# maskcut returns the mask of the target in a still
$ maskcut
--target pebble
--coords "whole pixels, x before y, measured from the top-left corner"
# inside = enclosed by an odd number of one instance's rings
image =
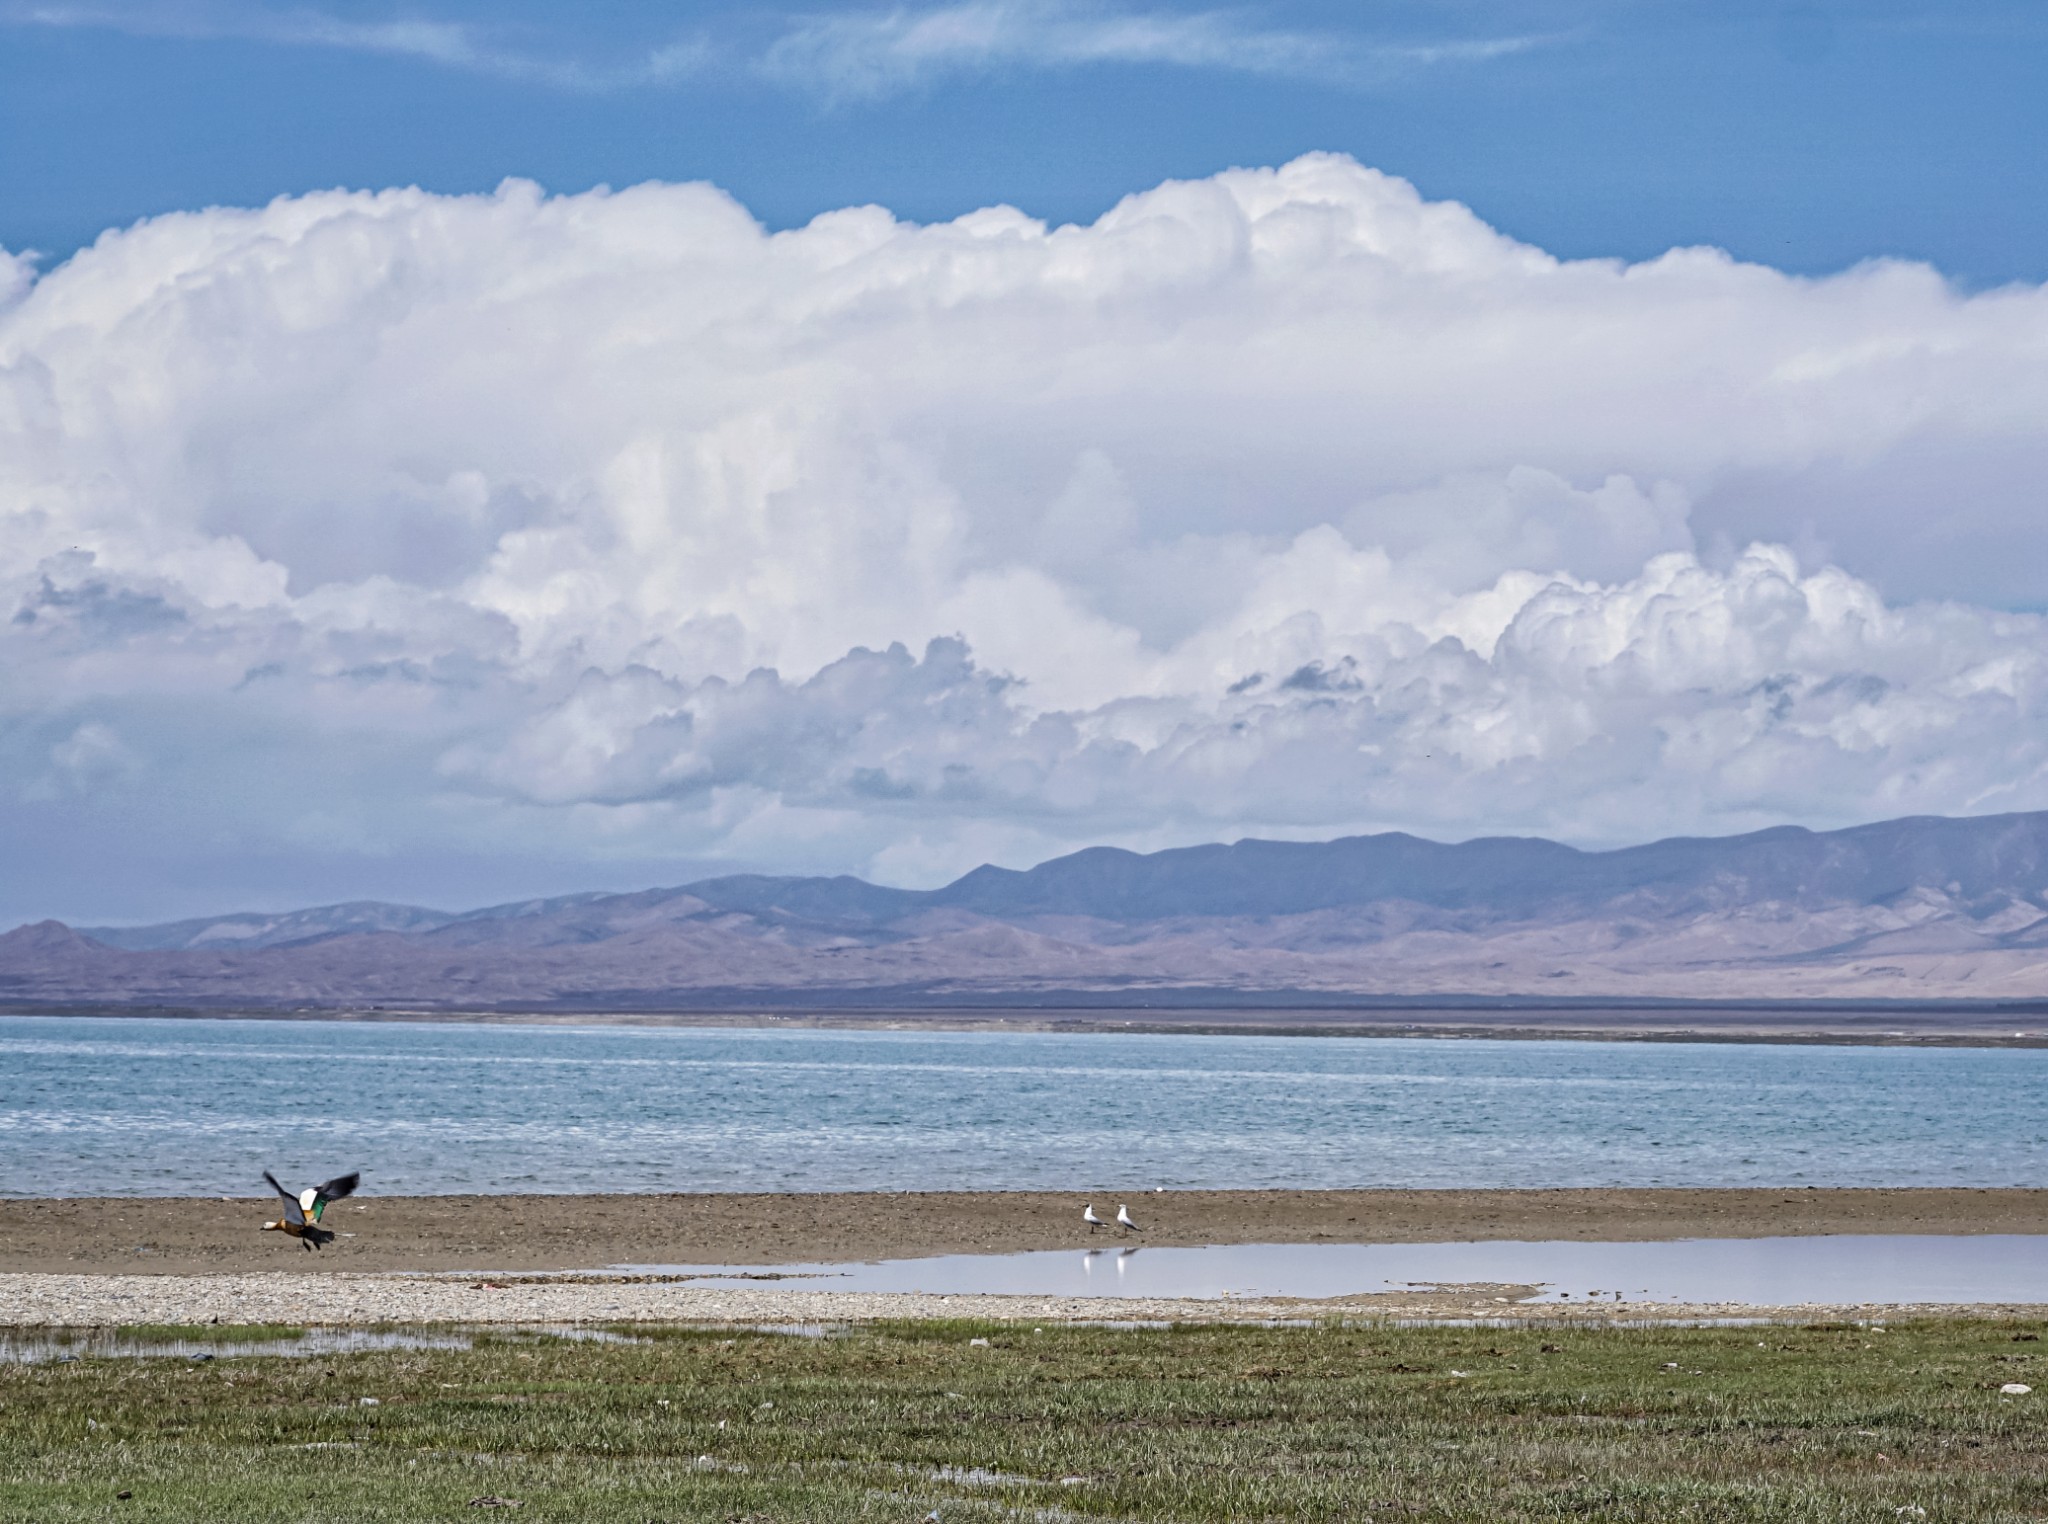
[[[716,1288],[646,1277],[507,1280],[486,1291],[473,1279],[399,1274],[266,1272],[214,1275],[0,1273],[0,1327],[115,1327],[132,1324],[283,1324],[353,1326],[384,1324],[837,1323],[919,1318],[1103,1322],[1257,1322],[1343,1315],[1430,1318],[1510,1317],[1518,1323],[1621,1322],[1597,1307],[1518,1303],[1510,1311],[1496,1306],[1491,1291],[1369,1294],[1320,1301],[1238,1298],[1228,1300],[977,1295]],[[1819,1305],[1766,1309],[1728,1303],[1675,1306],[1630,1304],[1628,1321],[1656,1318],[1699,1319],[1768,1312],[1795,1319],[1821,1315],[1852,1316],[1876,1309]],[[2029,1313],[2039,1309],[1938,1307],[1884,1308],[1890,1314]]]

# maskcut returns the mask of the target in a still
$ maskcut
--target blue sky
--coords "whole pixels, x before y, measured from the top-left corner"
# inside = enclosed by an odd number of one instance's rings
[[[1509,831],[1604,846],[1668,835],[2048,807],[2048,20],[2018,4],[1280,3],[1217,7],[1029,0],[811,8],[190,0],[0,0],[0,247],[0,431],[0,920],[132,921],[369,897],[448,906],[743,871],[850,872],[915,886],[1078,848],[1406,829],[1446,840]]]
[[[483,190],[514,174],[562,192],[648,180],[715,180],[775,226],[864,200],[925,221],[1004,201],[1055,221],[1091,219],[1125,193],[1161,181],[1333,149],[1412,180],[1430,197],[1462,200],[1502,230],[1563,255],[1641,256],[1700,241],[1796,271],[1833,270],[1874,254],[1919,257],[1974,285],[2048,275],[2048,18],[2015,1],[1572,0],[1114,5],[1081,0],[979,0],[961,5],[732,5],[346,0],[304,5],[223,0],[0,0],[0,244],[60,254],[144,215],[337,186]]]

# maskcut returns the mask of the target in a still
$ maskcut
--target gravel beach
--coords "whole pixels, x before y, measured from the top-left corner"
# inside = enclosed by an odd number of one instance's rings
[[[418,1276],[274,1273],[251,1275],[0,1275],[0,1328],[84,1328],[147,1324],[278,1324],[320,1326],[464,1324],[526,1325],[631,1324],[806,1325],[931,1318],[1027,1322],[1249,1322],[1324,1318],[1483,1319],[1568,1323],[1768,1317],[1780,1320],[1922,1316],[2041,1316],[2040,1306],[1804,1305],[1768,1308],[1739,1304],[1618,1303],[1583,1306],[1522,1302],[1536,1287],[1483,1284],[1317,1300],[1283,1298],[1163,1299],[833,1292],[706,1288],[681,1280],[648,1277],[480,1280]]]

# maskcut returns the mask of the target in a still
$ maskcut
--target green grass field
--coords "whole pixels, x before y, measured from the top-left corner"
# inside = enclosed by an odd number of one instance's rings
[[[467,1350],[397,1350],[314,1358],[105,1359],[0,1368],[0,1517],[8,1520],[363,1521],[474,1518],[516,1499],[519,1520],[658,1521],[1099,1519],[1842,1521],[2048,1519],[2048,1352],[2042,1325],[1944,1320],[1873,1330],[1855,1327],[1590,1330],[1185,1327],[1168,1331],[938,1324],[880,1326],[826,1339],[666,1329],[622,1345],[508,1335]],[[2037,1387],[2030,1396],[2000,1395],[2013,1380]]]

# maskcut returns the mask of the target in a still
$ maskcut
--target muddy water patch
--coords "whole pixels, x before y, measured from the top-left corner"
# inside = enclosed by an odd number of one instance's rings
[[[621,1271],[670,1276],[707,1288],[737,1288],[767,1281],[784,1290],[1207,1300],[1288,1298],[1313,1299],[1494,1286],[1508,1303],[1794,1306],[1798,1305],[2048,1303],[2048,1235],[1840,1235],[1649,1242],[1511,1241],[1423,1244],[1264,1244],[1150,1248],[1124,1243],[1098,1249],[763,1267],[633,1266]]]
[[[0,1328],[0,1364],[46,1364],[109,1358],[170,1358],[201,1362],[261,1356],[295,1358],[342,1355],[387,1350],[467,1350],[486,1340],[501,1343],[546,1339],[626,1343],[640,1342],[622,1333],[570,1324],[447,1328],[318,1326],[288,1327],[190,1325],[183,1327]]]

